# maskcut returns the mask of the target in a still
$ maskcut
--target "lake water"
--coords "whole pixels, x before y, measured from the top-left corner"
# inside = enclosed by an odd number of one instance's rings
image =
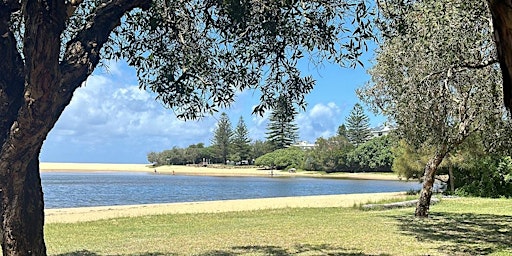
[[[143,204],[185,202],[238,199],[320,195],[406,191],[420,188],[420,184],[415,182],[361,180],[329,179],[292,177],[224,177],[164,175],[145,173],[41,173],[45,202],[45,208],[60,208],[98,206]]]

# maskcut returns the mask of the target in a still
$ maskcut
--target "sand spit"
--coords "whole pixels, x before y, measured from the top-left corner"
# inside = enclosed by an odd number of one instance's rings
[[[398,180],[398,177],[392,173],[335,173],[327,174],[319,172],[304,172],[290,173],[283,171],[271,171],[253,167],[243,168],[217,168],[205,167],[183,166],[166,166],[152,167],[147,164],[111,164],[89,163],[40,163],[41,172],[156,172],[161,174],[178,175],[193,175],[216,176],[297,176],[309,177],[330,178],[358,179],[377,180]]]
[[[46,223],[72,223],[124,217],[130,217],[152,215],[187,213],[210,213],[240,211],[247,211],[264,209],[268,209],[308,207],[316,208],[325,207],[351,207],[355,205],[386,199],[396,198],[405,199],[405,193],[395,193],[377,193],[312,196],[290,197],[255,199],[212,201],[162,204],[135,205],[115,206],[94,207],[74,208],[50,209],[45,210],[45,217]]]

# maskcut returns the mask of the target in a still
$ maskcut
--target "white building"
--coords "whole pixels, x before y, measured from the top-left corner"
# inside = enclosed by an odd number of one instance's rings
[[[304,150],[312,149],[317,145],[309,143],[306,141],[301,141],[296,143],[291,145],[291,146],[296,147],[297,147]]]
[[[383,125],[371,129],[372,137],[378,137],[388,135],[391,131],[395,130],[395,128],[387,125]]]

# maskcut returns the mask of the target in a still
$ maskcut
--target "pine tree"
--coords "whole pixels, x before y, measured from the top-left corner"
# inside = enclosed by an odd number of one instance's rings
[[[347,129],[345,125],[346,124],[342,124],[338,127],[337,134],[337,135],[343,137],[343,138],[347,138]]]
[[[349,115],[346,119],[346,135],[349,141],[353,144],[357,146],[364,143],[371,138],[371,134],[369,126],[369,120],[368,116],[364,112],[363,107],[358,103],[356,103],[353,108]]]
[[[212,140],[212,145],[215,149],[216,153],[223,161],[223,164],[227,162],[230,151],[230,147],[232,140],[233,132],[231,127],[231,123],[226,113],[222,113],[220,118],[217,124],[217,126],[214,132],[214,136]]]
[[[294,121],[297,114],[295,108],[292,103],[287,99],[283,97],[280,97],[270,116],[269,121],[270,121],[267,127],[267,139],[270,143],[274,150],[288,147],[295,142],[298,136],[298,128]]]
[[[251,141],[248,136],[249,132],[247,127],[242,117],[241,116],[234,131],[232,145],[232,160],[236,161],[247,160],[250,158],[250,152],[251,148],[250,143]]]

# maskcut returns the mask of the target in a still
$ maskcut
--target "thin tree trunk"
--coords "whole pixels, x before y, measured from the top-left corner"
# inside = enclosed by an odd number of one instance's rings
[[[455,190],[455,178],[453,172],[453,165],[450,165],[449,168],[449,175],[450,191],[453,193]]]
[[[447,153],[436,153],[427,163],[426,165],[423,180],[424,178],[422,189],[420,193],[420,197],[415,211],[415,216],[420,217],[428,217],[431,198],[432,196],[432,190],[435,178],[435,175],[439,166]]]

